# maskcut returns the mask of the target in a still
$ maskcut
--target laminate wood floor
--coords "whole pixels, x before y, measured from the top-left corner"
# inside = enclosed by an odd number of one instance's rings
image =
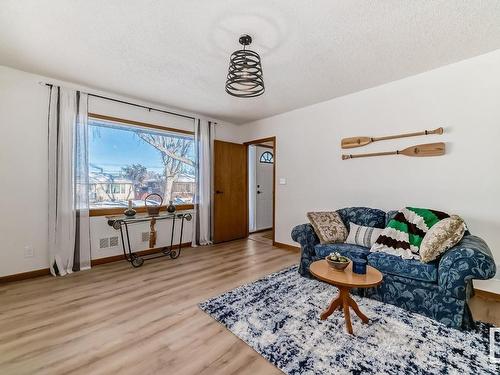
[[[64,278],[42,277],[30,280],[0,285],[0,374],[185,374],[280,374],[281,372],[197,307],[199,302],[298,262],[299,252],[280,249],[259,241],[241,240],[209,247],[185,249],[177,260],[158,259],[146,262],[142,268],[134,269],[125,261],[98,266],[89,271],[77,273]],[[478,311],[484,310],[484,305],[479,304]]]

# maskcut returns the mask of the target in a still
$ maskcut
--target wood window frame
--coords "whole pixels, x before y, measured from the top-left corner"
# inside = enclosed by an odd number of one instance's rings
[[[148,123],[132,120],[94,113],[88,113],[88,118],[113,122],[140,127],[159,130],[191,135],[194,136],[195,132],[165,126],[161,125]],[[89,217],[108,216],[123,214],[125,207],[121,208],[93,208],[89,210]],[[177,210],[185,210],[194,208],[194,204],[185,204],[181,205],[175,205]],[[141,213],[147,212],[147,207],[135,207],[136,212]],[[165,211],[167,206],[163,205],[160,209],[160,211]]]

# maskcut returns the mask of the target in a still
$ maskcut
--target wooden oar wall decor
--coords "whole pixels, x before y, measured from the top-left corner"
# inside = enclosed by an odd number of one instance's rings
[[[365,146],[374,142],[385,140],[395,139],[411,137],[427,135],[434,135],[432,134],[440,135],[444,133],[442,126],[438,128],[433,130],[427,130],[419,132],[409,133],[394,135],[378,137],[373,137],[363,136],[346,138],[342,139],[341,143],[341,147],[344,149],[359,147]]]
[[[391,151],[385,152],[380,152],[360,154],[345,154],[341,156],[343,160],[366,157],[380,156],[391,155],[402,155],[414,157],[419,157],[440,156],[445,154],[445,143],[441,142],[439,143],[422,144],[418,145],[409,147],[402,150]]]
[[[344,160],[356,158],[392,155],[402,155],[416,157],[440,156],[445,154],[445,143],[437,143],[421,144],[409,147],[402,150],[391,151],[359,154],[346,154],[342,155],[342,159]],[[433,130],[425,130],[421,132],[408,133],[393,135],[378,137],[372,137],[364,136],[345,138],[341,140],[341,147],[345,149],[361,147],[378,141],[411,137],[427,135],[440,135],[444,133],[444,129],[440,127]]]

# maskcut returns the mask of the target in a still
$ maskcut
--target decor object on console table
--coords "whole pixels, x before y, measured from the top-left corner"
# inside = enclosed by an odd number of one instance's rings
[[[149,243],[149,248],[154,248],[156,245],[157,236],[156,225],[156,215],[153,215],[150,221]]]
[[[163,197],[160,195],[156,193],[152,193],[148,195],[147,195],[144,200],[147,211],[149,216],[157,215],[159,214],[163,201]],[[157,197],[160,199],[158,203],[159,204],[153,205],[147,203],[153,201],[153,200],[148,198],[152,198],[153,197]]]
[[[135,216],[137,210],[133,209],[132,200],[128,200],[128,208],[124,211],[124,215],[131,217]]]
[[[368,264],[376,268],[384,274],[384,283],[378,287],[366,289],[366,296],[383,302],[392,304],[429,317],[451,327],[469,329],[474,325],[468,303],[472,291],[472,279],[490,279],[495,275],[496,267],[490,249],[482,239],[467,232],[459,243],[444,253],[439,260],[429,263],[424,263],[418,260],[406,260],[394,255],[383,253],[370,253],[369,248],[345,243],[321,244],[311,224],[301,224],[292,229],[292,239],[301,244],[301,260],[298,273],[306,277],[311,277],[309,267],[312,262],[322,259],[332,252],[337,252],[352,259],[357,258],[367,259]],[[389,220],[394,217],[395,212],[363,207],[351,207],[337,210],[347,228],[350,222],[360,225],[380,228],[384,228]]]
[[[170,199],[169,204],[167,207],[167,212],[172,213],[173,213],[177,210],[176,209],[175,205],[173,205],[173,201],[171,200]]]
[[[370,321],[360,310],[357,304],[349,294],[350,288],[367,288],[377,286],[382,282],[383,276],[379,271],[372,267],[368,267],[366,275],[358,275],[353,273],[350,262],[345,272],[336,272],[328,265],[326,261],[322,260],[313,262],[310,267],[310,271],[312,275],[321,280],[335,286],[339,289],[339,293],[337,297],[331,301],[329,306],[320,316],[321,321],[327,319],[335,310],[339,309],[343,310],[344,314],[345,322],[348,333],[353,334],[349,307],[351,307],[361,320],[366,324]]]

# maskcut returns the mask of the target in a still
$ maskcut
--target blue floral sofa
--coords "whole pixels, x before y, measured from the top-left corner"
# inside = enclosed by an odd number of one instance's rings
[[[322,259],[330,253],[336,251],[347,257],[367,259],[368,264],[380,270],[384,275],[384,281],[379,287],[362,290],[355,290],[354,292],[383,302],[392,304],[437,320],[448,326],[461,329],[470,329],[475,325],[467,302],[472,294],[472,279],[489,279],[495,275],[496,267],[490,249],[482,239],[467,232],[461,241],[436,261],[429,263],[424,263],[417,260],[406,260],[396,256],[380,252],[370,253],[369,248],[345,243],[321,244],[311,224],[301,224],[292,229],[292,239],[301,244],[301,260],[298,272],[303,276],[310,278],[309,266],[314,261]],[[381,210],[363,207],[352,207],[337,210],[347,228],[351,222],[359,225],[384,228],[389,220],[395,215],[396,211],[385,212]]]

